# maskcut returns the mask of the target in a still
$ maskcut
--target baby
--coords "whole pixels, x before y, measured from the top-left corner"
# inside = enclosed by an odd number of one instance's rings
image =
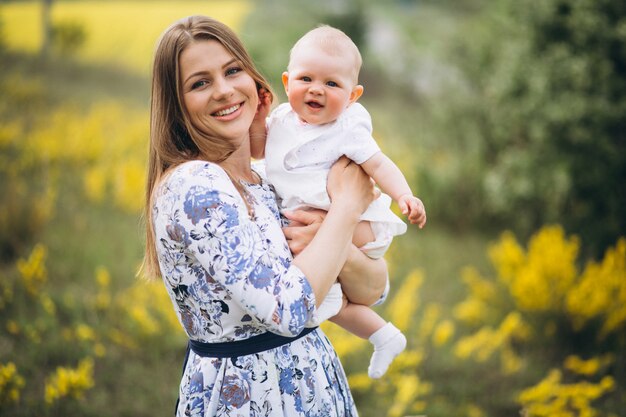
[[[405,233],[407,225],[390,210],[391,196],[411,223],[423,227],[426,222],[425,208],[420,199],[414,196],[405,178],[399,169],[380,149],[373,138],[371,119],[365,108],[356,102],[363,93],[363,87],[357,83],[362,61],[358,48],[343,31],[327,26],[321,26],[305,34],[292,48],[287,71],[282,74],[282,79],[289,102],[278,106],[265,121],[269,108],[269,95],[260,90],[259,117],[251,129],[252,156],[257,159],[265,158],[267,178],[276,190],[281,210],[288,210],[314,208],[327,210],[330,202],[326,189],[328,171],[335,161],[343,155],[360,165],[375,181],[384,193],[374,201],[362,216],[352,242],[371,258],[383,257],[394,236]],[[367,306],[348,302],[336,315],[336,301],[342,297],[339,284],[335,284],[318,310],[319,321],[334,315],[330,320],[351,332],[370,341],[375,346],[368,370],[369,377],[380,378],[396,356],[406,348],[406,338],[393,324],[385,322],[379,315]]]

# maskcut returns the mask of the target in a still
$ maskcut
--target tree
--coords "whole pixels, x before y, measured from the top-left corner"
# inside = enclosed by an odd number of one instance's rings
[[[52,32],[51,11],[53,0],[42,0],[42,11],[41,15],[42,27],[42,42],[40,51],[40,55],[45,58],[49,57],[52,41]]]
[[[472,107],[466,114],[480,136],[474,139],[481,141],[481,163],[485,169],[480,192],[484,197],[486,214],[527,233],[545,222],[561,222],[570,233],[580,234],[596,254],[614,242],[617,236],[626,234],[626,55],[626,3],[607,0],[502,0],[489,10],[474,34],[465,38],[457,52],[473,94],[468,101]]]

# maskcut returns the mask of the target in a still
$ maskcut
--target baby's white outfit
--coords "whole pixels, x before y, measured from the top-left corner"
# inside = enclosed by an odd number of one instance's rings
[[[321,125],[311,125],[301,121],[287,102],[277,107],[268,118],[268,133],[265,153],[266,169],[268,180],[275,188],[281,210],[290,210],[309,207],[329,210],[330,200],[326,190],[328,172],[333,164],[343,155],[360,165],[381,151],[372,135],[371,117],[365,108],[359,103],[354,103],[345,110],[336,121]],[[384,255],[394,236],[406,233],[407,225],[390,210],[391,198],[384,193],[361,215],[361,220],[369,221],[376,240],[360,248],[371,258],[378,258]]]
[[[302,208],[316,208],[328,210],[330,206],[330,200],[326,190],[327,178],[331,166],[343,155],[360,165],[381,150],[372,135],[371,117],[365,108],[359,103],[354,103],[345,110],[336,121],[321,125],[313,125],[303,122],[287,102],[278,106],[267,119],[267,137],[265,153],[265,168],[268,181],[276,190],[280,210],[292,210]],[[407,229],[406,224],[390,210],[391,198],[382,192],[380,197],[373,202],[361,216],[361,220],[369,221],[375,240],[359,248],[370,257],[375,259],[383,256],[390,245],[393,237],[405,233]],[[339,284],[335,284],[318,310],[318,317],[316,321],[320,322],[336,314],[339,309],[342,295]]]

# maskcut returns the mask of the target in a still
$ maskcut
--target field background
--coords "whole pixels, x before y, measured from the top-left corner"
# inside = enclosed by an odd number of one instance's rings
[[[150,67],[157,36],[175,19],[192,14],[207,14],[225,22],[238,32],[283,101],[279,82],[292,43],[306,30],[323,21],[343,28],[358,42],[363,54],[364,104],[370,109],[380,146],[403,170],[428,208],[429,225],[398,238],[387,256],[393,288],[389,299],[378,311],[406,332],[410,344],[383,379],[374,382],[366,376],[370,345],[328,324],[323,325],[344,362],[361,416],[497,417],[516,416],[626,416],[626,245],[624,225],[624,133],[626,85],[625,9],[606,2],[548,1],[521,14],[512,1],[385,1],[308,2],[215,0],[211,1],[53,1],[51,11],[54,34],[48,54],[42,55],[41,2],[0,2],[0,291],[0,416],[167,416],[173,410],[186,342],[162,285],[135,278],[143,249],[141,210],[149,129]],[[543,45],[539,54],[533,40]]]

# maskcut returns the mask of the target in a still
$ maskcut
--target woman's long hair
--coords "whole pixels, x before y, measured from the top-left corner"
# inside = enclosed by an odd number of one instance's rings
[[[175,22],[163,33],[157,45],[154,59],[151,96],[150,135],[149,155],[144,214],[146,226],[146,243],[145,254],[140,273],[149,278],[161,276],[158,262],[152,213],[153,195],[164,174],[170,169],[184,162],[197,159],[220,163],[229,157],[237,148],[231,143],[221,138],[211,136],[192,125],[182,100],[179,58],[183,50],[194,42],[205,40],[216,40],[241,64],[243,69],[253,78],[258,89],[263,88],[272,94],[269,84],[256,68],[251,58],[235,33],[227,25],[206,16],[190,16]],[[242,191],[238,183],[234,182],[235,186]]]

